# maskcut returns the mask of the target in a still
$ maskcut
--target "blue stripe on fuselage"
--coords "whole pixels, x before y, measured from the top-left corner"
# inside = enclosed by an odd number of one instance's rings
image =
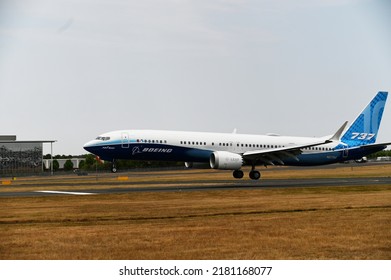
[[[171,161],[194,162],[209,162],[211,154],[215,151],[195,148],[193,147],[185,147],[163,144],[135,143],[133,142],[124,144],[116,142],[116,144],[100,145],[90,146],[86,148],[89,152],[99,156],[102,160],[112,161],[115,159],[142,160],[153,161]],[[335,163],[350,160],[355,160],[374,152],[380,151],[384,148],[377,146],[370,148],[363,148],[359,147],[347,149],[340,149],[332,151],[317,153],[304,153],[296,157],[300,160],[298,161],[292,158],[287,158],[283,159],[285,165],[300,166],[305,166],[322,165]]]
[[[162,144],[136,143],[126,143],[125,145],[121,144],[94,146],[88,147],[88,151],[100,157],[101,159],[111,161],[114,159],[142,160],[153,161],[181,161],[204,162],[208,162],[211,154],[213,151],[194,148],[177,146]]]

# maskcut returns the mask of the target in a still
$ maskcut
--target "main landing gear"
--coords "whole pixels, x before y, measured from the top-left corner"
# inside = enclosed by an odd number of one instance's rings
[[[261,173],[259,171],[252,169],[249,174],[250,179],[255,180],[259,180],[261,176]],[[233,177],[237,179],[242,179],[244,176],[244,172],[241,170],[237,170],[233,171]]]
[[[261,176],[261,173],[259,171],[255,170],[255,166],[256,162],[252,162],[252,168],[249,174],[250,179],[255,180],[259,180]]]
[[[243,178],[244,174],[242,170],[237,170],[233,171],[233,177],[237,179],[239,179]]]
[[[251,170],[249,174],[249,177],[253,180],[259,180],[261,176],[261,173],[259,171],[255,170]]]

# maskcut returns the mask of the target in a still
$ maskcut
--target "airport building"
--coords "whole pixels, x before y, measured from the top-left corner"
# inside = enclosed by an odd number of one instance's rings
[[[53,140],[25,141],[17,141],[16,135],[0,135],[0,176],[11,176],[21,174],[31,174],[42,173],[44,168],[43,163],[43,143],[50,143],[52,149],[52,144],[57,141]]]

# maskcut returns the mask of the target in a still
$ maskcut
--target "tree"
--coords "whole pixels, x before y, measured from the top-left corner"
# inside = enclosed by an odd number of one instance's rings
[[[53,163],[53,170],[56,171],[59,169],[59,162],[55,159],[54,158],[52,165]]]
[[[384,150],[382,151],[381,151],[374,153],[370,155],[368,155],[368,158],[372,159],[376,159],[378,157],[391,156],[391,150]]]
[[[88,154],[85,159],[85,164],[87,168],[91,168],[95,163],[95,156],[91,154]]]
[[[67,160],[66,161],[64,165],[64,170],[67,171],[73,170],[74,164],[73,166],[73,162],[69,159]]]
[[[79,164],[79,168],[83,170],[84,169],[86,168],[86,164],[85,160],[81,160]]]

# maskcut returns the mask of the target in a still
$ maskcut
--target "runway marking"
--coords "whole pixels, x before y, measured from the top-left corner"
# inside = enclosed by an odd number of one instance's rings
[[[127,176],[120,176],[116,179],[119,181],[126,181],[130,178]]]
[[[36,191],[34,192],[41,193],[56,194],[60,194],[77,195],[95,195],[95,193],[76,192],[59,191],[52,191],[48,190],[50,191]]]

